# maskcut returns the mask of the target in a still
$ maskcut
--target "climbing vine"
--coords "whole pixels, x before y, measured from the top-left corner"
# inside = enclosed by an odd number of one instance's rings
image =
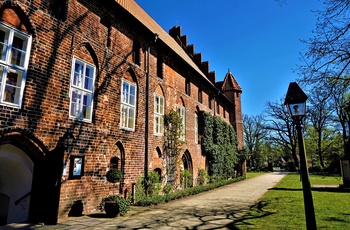
[[[200,120],[202,129],[202,140],[201,142],[202,152],[206,155],[208,164],[208,172],[210,176],[225,178],[229,178],[234,175],[235,165],[237,162],[237,144],[236,133],[234,129],[231,125],[227,123],[217,116],[213,116],[206,112],[202,111]]]
[[[175,185],[177,176],[177,171],[178,157],[182,150],[181,147],[184,142],[180,139],[183,134],[183,127],[182,120],[178,112],[172,110],[167,114],[165,114],[164,119],[164,147],[165,175],[168,183]]]

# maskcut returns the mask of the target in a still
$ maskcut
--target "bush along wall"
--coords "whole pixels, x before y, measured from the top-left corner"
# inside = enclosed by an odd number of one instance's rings
[[[217,116],[213,116],[207,112],[201,111],[200,116],[200,121],[202,129],[200,131],[202,135],[201,146],[202,152],[207,158],[208,168],[208,172],[211,178],[226,179],[234,177],[235,173],[235,166],[237,162],[237,154],[238,156],[236,133],[232,125],[227,123]]]

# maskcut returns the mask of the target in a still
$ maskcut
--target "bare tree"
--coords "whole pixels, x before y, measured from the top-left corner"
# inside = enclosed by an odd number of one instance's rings
[[[337,117],[336,121],[340,123],[344,146],[344,154],[349,160],[350,158],[350,101],[349,99],[350,95],[349,88],[350,82],[348,81],[342,81],[343,85],[338,83],[336,88],[335,89],[333,95],[332,93],[333,99],[334,107],[336,110]]]
[[[261,148],[263,143],[267,136],[267,131],[264,127],[263,125],[264,119],[262,115],[253,116],[245,115],[243,116],[244,130],[244,134],[245,144],[248,150],[248,160],[247,158],[248,167],[259,167],[262,165],[261,158],[262,160],[261,153]]]
[[[329,81],[330,78],[335,78],[345,81],[349,81],[349,79],[343,77],[349,74],[350,54],[350,48],[349,44],[350,40],[350,25],[349,21],[350,5],[350,1],[346,0],[329,0],[324,2],[325,10],[316,11],[318,18],[315,31],[313,31],[315,35],[308,40],[304,41],[308,46],[308,50],[301,56],[306,63],[300,67],[301,80],[300,81],[309,85],[317,86],[325,86],[332,91],[338,81]]]
[[[270,140],[274,142],[279,144],[284,149],[288,150],[291,154],[294,161],[294,166],[298,168],[299,162],[296,152],[297,146],[297,139],[295,126],[294,126],[286,108],[284,105],[284,100],[280,98],[280,101],[276,102],[267,102],[267,108],[266,112],[268,116],[267,124],[266,129],[270,131]]]
[[[308,119],[311,125],[316,133],[316,141],[317,143],[315,151],[319,158],[320,167],[325,168],[323,157],[323,153],[328,150],[331,145],[326,146],[322,145],[323,140],[330,138],[331,132],[324,132],[328,125],[330,125],[333,120],[333,114],[334,110],[332,106],[331,106],[329,102],[330,96],[327,90],[321,89],[316,90],[310,95],[309,100],[310,105],[308,109]]]

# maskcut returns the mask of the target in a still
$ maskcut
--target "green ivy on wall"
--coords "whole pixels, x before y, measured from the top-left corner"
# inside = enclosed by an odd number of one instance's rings
[[[229,178],[234,176],[235,166],[237,162],[237,154],[238,156],[236,133],[232,125],[227,123],[217,116],[213,116],[209,113],[201,111],[199,120],[201,129],[200,132],[202,136],[201,142],[202,152],[206,155],[207,159],[208,167],[208,172],[210,176],[218,177]]]
[[[169,113],[164,115],[164,159],[166,163],[165,174],[167,179],[167,183],[174,185],[176,184],[176,178],[178,177],[177,173],[177,169],[179,156],[182,151],[182,146],[184,142],[180,138],[183,134],[183,128],[182,119],[177,111],[171,110]]]

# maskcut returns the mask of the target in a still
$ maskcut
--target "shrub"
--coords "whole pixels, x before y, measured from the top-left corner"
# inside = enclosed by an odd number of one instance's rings
[[[118,169],[113,168],[109,170],[106,174],[106,178],[108,182],[114,183],[119,182],[121,181],[123,176],[122,172]]]
[[[200,169],[198,175],[198,184],[200,185],[207,184],[209,180],[209,178],[207,170],[203,169]]]
[[[183,187],[184,188],[190,187],[192,185],[191,180],[192,174],[187,170],[182,170],[180,174]]]
[[[170,192],[165,195],[147,196],[149,197],[145,196],[141,200],[137,200],[136,205],[142,206],[146,206],[155,205],[162,203],[167,202],[178,199],[188,196],[197,194],[206,191],[217,188],[221,186],[227,185],[244,179],[244,177],[238,177],[233,179],[227,180],[222,180],[216,183],[209,184],[205,185],[201,185],[173,192]]]
[[[161,190],[160,177],[158,173],[154,171],[152,171],[148,173],[147,187],[148,188],[147,193],[147,195],[157,195],[159,194]]]
[[[173,187],[171,184],[166,184],[163,188],[163,192],[166,196],[168,194],[172,191]]]
[[[106,211],[105,209],[105,205],[106,201],[113,201],[117,203],[119,208],[119,214],[122,216],[124,216],[128,211],[130,207],[130,201],[121,196],[115,195],[111,195],[113,196],[104,197],[101,202],[100,205],[100,210],[102,211]]]

